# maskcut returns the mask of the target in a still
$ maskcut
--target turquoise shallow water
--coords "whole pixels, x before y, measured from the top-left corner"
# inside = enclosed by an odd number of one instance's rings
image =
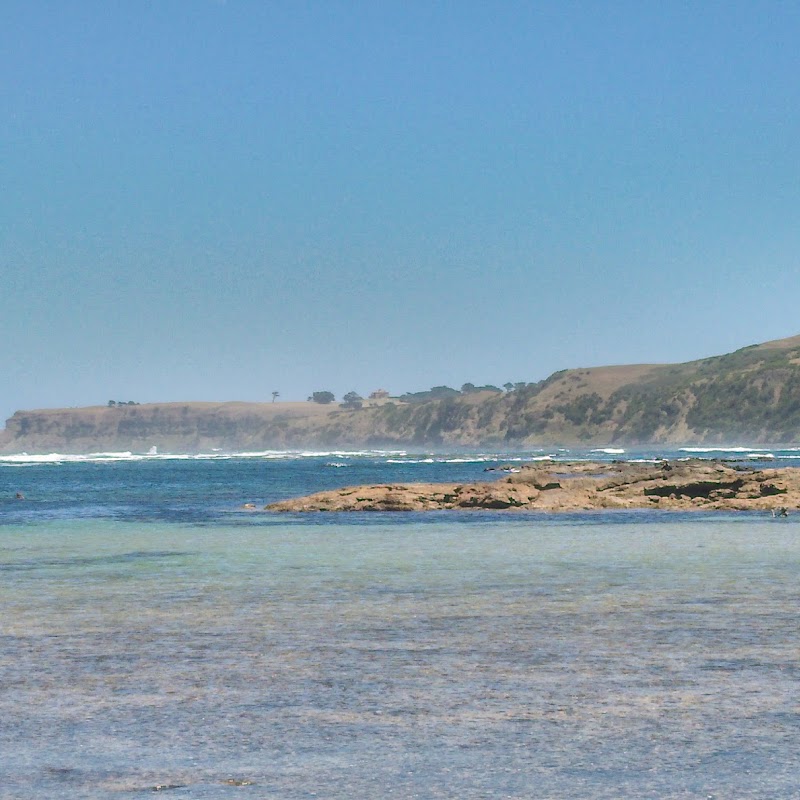
[[[141,485],[140,472],[99,473],[104,491],[64,464],[29,480],[27,511],[7,502],[0,513],[0,797],[142,797],[163,792],[175,798],[795,798],[800,780],[796,743],[800,725],[797,612],[800,595],[800,517],[779,520],[751,515],[657,515],[640,512],[580,516],[461,514],[285,517],[236,513],[236,485],[248,500],[258,483],[230,467],[205,486],[173,465],[160,485],[189,485],[204,504],[169,501]]]
[[[78,521],[4,530],[0,598],[3,610],[0,707],[5,796],[134,796],[171,784],[170,796],[215,797],[795,797],[800,776],[796,756],[799,714],[797,627],[799,561],[796,525],[748,519],[608,524],[517,519],[486,521],[203,527]]]

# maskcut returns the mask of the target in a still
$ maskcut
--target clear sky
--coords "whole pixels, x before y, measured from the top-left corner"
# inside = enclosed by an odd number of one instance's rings
[[[784,2],[571,2],[164,0],[4,1],[0,22],[0,420],[19,408],[100,404],[108,401],[228,400],[304,399],[314,390],[402,393],[435,385],[539,380],[556,369],[612,363],[682,361],[800,332],[800,4]]]

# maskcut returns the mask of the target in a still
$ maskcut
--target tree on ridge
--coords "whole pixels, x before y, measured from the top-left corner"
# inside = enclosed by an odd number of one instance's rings
[[[309,399],[310,401],[321,404],[329,404],[335,400],[335,396],[332,392],[328,391],[315,391]]]

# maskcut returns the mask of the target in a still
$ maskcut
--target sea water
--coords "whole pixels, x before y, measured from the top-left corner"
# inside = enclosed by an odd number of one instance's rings
[[[799,794],[800,672],[797,613],[800,596],[800,517],[636,511],[554,515],[510,512],[463,512],[284,515],[244,511],[242,505],[361,482],[483,479],[485,468],[539,458],[544,454],[423,454],[363,452],[167,457],[124,455],[0,459],[0,798],[86,797],[289,798],[795,798]],[[651,458],[662,453],[554,453],[551,457]],[[792,451],[768,454],[791,464]]]

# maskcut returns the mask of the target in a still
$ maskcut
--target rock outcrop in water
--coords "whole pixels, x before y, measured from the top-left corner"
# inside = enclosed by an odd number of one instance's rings
[[[800,508],[800,470],[791,468],[763,470],[732,462],[692,460],[683,462],[648,464],[625,462],[556,462],[524,466],[516,473],[493,482],[432,484],[395,484],[348,487],[270,504],[265,510],[289,512],[329,511],[414,511],[464,509],[567,511],[636,508],[657,508],[683,510],[772,510],[778,512]]]

